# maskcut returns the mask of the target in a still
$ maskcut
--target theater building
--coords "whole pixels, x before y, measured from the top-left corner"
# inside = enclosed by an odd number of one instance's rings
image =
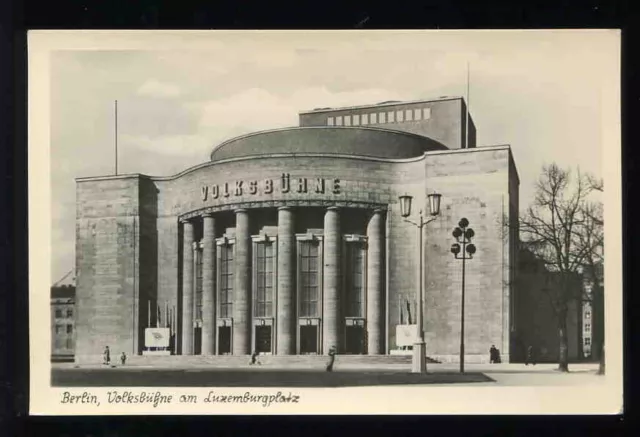
[[[169,326],[172,334],[171,353],[178,355],[241,355],[256,352],[275,355],[326,354],[332,346],[341,354],[387,355],[400,348],[395,330],[416,314],[419,258],[417,228],[401,219],[397,196],[413,195],[413,221],[420,209],[428,213],[427,195],[435,191],[442,195],[440,215],[424,229],[424,326],[428,357],[442,361],[458,360],[460,332],[461,263],[450,252],[453,227],[465,216],[475,231],[476,256],[466,264],[466,351],[469,361],[486,361],[492,343],[502,351],[503,360],[508,362],[513,321],[513,289],[516,230],[502,224],[517,221],[519,181],[509,146],[475,147],[475,127],[462,98],[454,97],[421,101],[391,102],[347,108],[323,108],[299,113],[298,127],[258,132],[234,138],[213,147],[208,161],[173,176],[159,177],[136,174],[77,178],[77,231],[76,360],[95,360],[107,344],[115,354],[141,355],[146,351],[144,330],[150,326]]]

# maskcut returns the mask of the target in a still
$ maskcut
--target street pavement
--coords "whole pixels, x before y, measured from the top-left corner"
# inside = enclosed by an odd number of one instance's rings
[[[597,364],[588,363],[570,365],[570,373],[557,372],[557,364],[541,364],[526,366],[522,364],[469,364],[465,366],[465,374],[459,374],[459,364],[429,364],[428,374],[412,374],[406,365],[342,367],[337,363],[335,372],[326,372],[315,369],[290,369],[261,366],[244,366],[237,368],[209,368],[205,366],[185,366],[181,368],[166,368],[135,366],[75,366],[71,364],[54,364],[52,370],[52,386],[85,387],[114,386],[179,387],[330,387],[392,385],[420,385],[493,386],[557,386],[602,384],[605,378],[596,374]]]

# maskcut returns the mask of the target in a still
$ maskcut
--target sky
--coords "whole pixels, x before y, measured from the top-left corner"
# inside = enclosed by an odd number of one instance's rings
[[[510,143],[520,178],[520,208],[532,201],[533,185],[543,165],[553,162],[602,177],[603,133],[602,95],[607,80],[617,80],[611,58],[612,41],[606,33],[589,31],[509,32],[343,32],[212,32],[204,34],[174,34],[165,38],[128,38],[93,49],[83,46],[81,34],[75,48],[55,50],[50,55],[50,131],[52,218],[52,284],[75,267],[75,177],[107,175],[114,173],[115,114],[113,101],[118,100],[118,173],[140,173],[157,176],[170,175],[208,160],[212,148],[224,140],[253,131],[298,125],[298,112],[315,108],[379,103],[388,100],[412,100],[467,95],[467,64],[469,68],[469,109],[476,126],[478,147]]]

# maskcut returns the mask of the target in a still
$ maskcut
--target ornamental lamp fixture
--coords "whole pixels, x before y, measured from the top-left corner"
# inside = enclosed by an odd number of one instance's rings
[[[411,211],[412,196],[405,194],[406,195],[399,196],[401,217],[405,218],[410,215]]]
[[[430,211],[431,216],[435,216],[439,215],[440,211],[440,203],[442,195],[435,192],[434,192],[428,195],[428,196]]]

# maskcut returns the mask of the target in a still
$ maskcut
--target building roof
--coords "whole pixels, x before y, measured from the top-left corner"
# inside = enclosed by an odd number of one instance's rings
[[[75,298],[75,286],[71,285],[64,285],[60,286],[51,286],[51,298]]]
[[[407,105],[416,104],[428,103],[449,100],[464,100],[462,96],[440,96],[442,97],[434,98],[402,101],[394,100],[385,101],[373,104],[369,104],[353,106],[319,108],[315,108],[312,110],[307,110],[299,111],[299,115],[323,112],[327,112],[349,110],[354,110],[387,106]]]
[[[238,137],[227,141],[214,148],[211,154],[211,161],[219,161],[227,159],[274,154],[291,154],[295,155],[318,154],[350,155],[392,159],[399,159],[417,157],[428,151],[439,150],[449,150],[443,144],[430,138],[414,134],[387,129],[367,127],[319,127],[298,127],[258,132]]]

